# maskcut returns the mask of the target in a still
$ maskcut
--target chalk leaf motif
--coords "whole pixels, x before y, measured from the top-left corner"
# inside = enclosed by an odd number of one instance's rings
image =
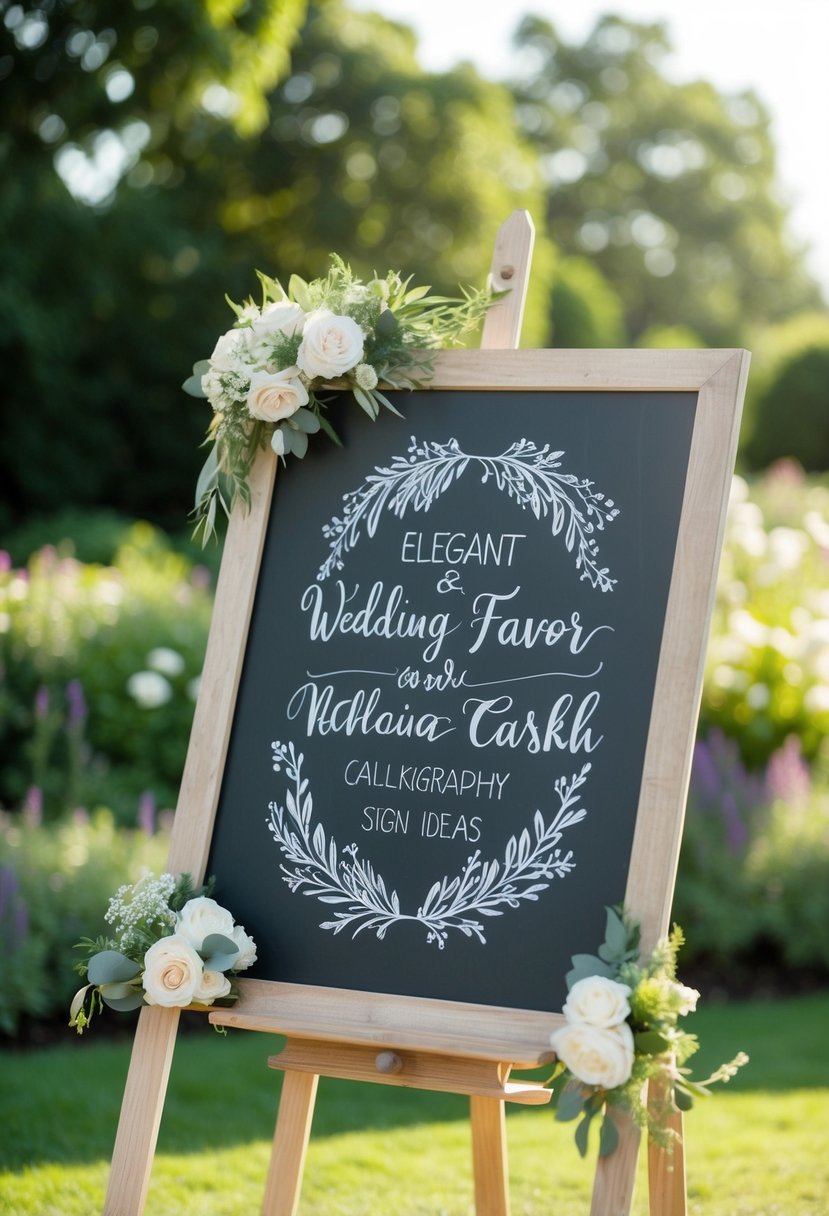
[[[480,456],[464,453],[454,437],[445,443],[418,440],[412,436],[407,456],[395,456],[388,467],[377,467],[358,488],[344,495],[343,515],[334,517],[322,529],[331,550],[316,576],[319,582],[344,566],[346,555],[358,544],[363,530],[372,538],[386,509],[401,519],[409,509],[425,512],[471,466],[480,470],[482,485],[492,479],[496,487],[539,520],[549,517],[553,537],[563,534],[566,551],[575,554],[580,577],[603,592],[612,591],[617,580],[611,577],[607,567],[600,567],[597,535],[620,514],[612,499],[595,490],[591,481],[562,471],[561,459],[566,453],[520,438],[498,456]]]
[[[349,929],[353,938],[369,929],[382,941],[391,926],[410,920],[423,925],[427,942],[443,949],[452,929],[486,944],[483,918],[501,916],[505,907],[519,909],[521,900],[536,901],[556,878],[564,878],[575,866],[572,850],[565,853],[557,846],[566,830],[586,817],[579,792],[592,766],[588,762],[571,778],[559,777],[553,785],[560,805],[549,824],[540,810],[536,810],[531,826],[510,837],[502,859],[484,860],[479,849],[468,857],[460,872],[433,882],[415,913],[402,911],[397,891],[389,891],[383,878],[353,842],[339,849],[333,837],[329,840],[321,822],[312,829],[313,802],[308,780],[301,774],[305,756],[294,748],[294,744],[272,743],[274,771],[284,768],[290,783],[283,805],[270,801],[267,827],[286,860],[279,866],[289,889],[338,907],[332,920],[321,921],[320,927],[336,934]]]

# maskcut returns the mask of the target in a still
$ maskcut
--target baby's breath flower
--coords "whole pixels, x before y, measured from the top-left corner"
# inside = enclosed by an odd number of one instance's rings
[[[166,873],[157,878],[151,874],[146,875],[135,884],[121,886],[110,900],[105,919],[115,930],[118,949],[124,954],[144,950],[147,936],[156,936],[159,929],[164,933],[175,926],[175,914],[169,909],[169,899],[175,888],[176,881],[173,875]]]

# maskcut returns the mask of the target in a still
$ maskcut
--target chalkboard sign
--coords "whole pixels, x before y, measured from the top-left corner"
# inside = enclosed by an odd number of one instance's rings
[[[603,937],[604,907],[624,897],[659,652],[697,403],[694,394],[433,392],[394,397],[406,420],[337,414],[344,448],[321,447],[277,477],[208,870],[259,944],[258,978],[546,1010],[561,1008],[571,953],[592,950]]]
[[[258,942],[259,958],[237,1010],[259,1006],[268,993],[313,992],[332,1012],[353,993],[445,1003],[448,1011],[475,1006],[550,1014],[561,1009],[570,957],[602,941],[605,905],[624,901],[642,921],[646,942],[664,930],[671,898],[709,615],[745,369],[743,352],[547,352],[464,352],[441,357],[430,389],[394,398],[405,418],[370,421],[336,403],[333,416],[345,446],[322,445],[274,477],[269,453],[259,462],[252,513],[229,539],[194,743],[187,804],[200,795],[210,827],[200,830],[221,897]]]

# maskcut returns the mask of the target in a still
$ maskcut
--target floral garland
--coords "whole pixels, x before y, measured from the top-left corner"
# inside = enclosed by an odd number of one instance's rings
[[[206,440],[211,450],[197,482],[195,506],[196,531],[205,542],[214,533],[218,506],[228,514],[237,499],[250,504],[249,476],[257,451],[269,444],[283,461],[289,453],[301,459],[307,453],[309,437],[322,429],[334,442],[340,442],[326,416],[326,400],[319,391],[332,385],[349,389],[356,403],[374,420],[382,408],[399,413],[377,385],[395,389],[415,389],[432,375],[435,350],[459,342],[476,326],[501,293],[468,290],[458,300],[429,294],[429,287],[412,287],[394,271],[363,284],[335,254],[328,276],[308,282],[293,274],[286,292],[277,280],[256,271],[262,290],[261,306],[249,298],[241,306],[227,300],[237,317],[234,326],[220,337],[209,359],[197,363],[183,387],[190,395],[207,398],[214,412]]]
[[[574,1135],[580,1154],[586,1156],[591,1123],[601,1114],[599,1156],[609,1156],[618,1144],[618,1132],[611,1111],[624,1111],[660,1145],[669,1148],[677,1136],[668,1125],[670,1115],[690,1109],[695,1097],[708,1095],[710,1084],[728,1081],[749,1058],[742,1052],[703,1081],[694,1081],[683,1064],[698,1050],[698,1039],[681,1028],[677,1021],[695,1010],[700,993],[676,981],[676,956],[684,938],[678,927],[657,946],[649,960],[638,962],[639,930],[620,909],[608,908],[606,939],[597,955],[574,955],[573,968],[567,975],[568,995],[563,1011],[567,1023],[552,1034],[550,1042],[559,1059],[552,1079],[557,1121],[580,1120]],[[663,1098],[649,1105],[643,1090],[647,1081],[662,1081]]]
[[[239,994],[231,978],[256,962],[256,945],[230,913],[209,896],[214,882],[195,888],[189,875],[164,874],[159,877],[149,874],[135,884],[122,886],[110,900],[105,919],[113,928],[115,936],[84,939],[76,945],[88,955],[74,969],[89,981],[75,996],[70,1007],[70,1025],[81,1035],[104,1005],[124,1012],[146,1005],[183,1008],[202,1008],[233,1003]]]
[[[348,928],[354,937],[368,928],[382,941],[391,926],[406,921],[420,923],[426,931],[426,941],[442,950],[452,929],[486,944],[483,918],[501,916],[503,907],[518,908],[520,900],[537,901],[555,878],[563,878],[576,867],[571,849],[565,854],[557,847],[565,831],[585,818],[587,809],[578,805],[590,766],[589,762],[568,780],[562,776],[553,783],[560,807],[549,823],[538,809],[533,818],[533,832],[526,828],[508,840],[502,860],[483,860],[479,849],[469,857],[458,874],[433,882],[416,912],[403,911],[396,890],[390,891],[370,861],[362,858],[355,843],[340,848],[319,823],[313,828],[313,797],[302,769],[304,756],[290,743],[272,742],[274,771],[280,772],[283,765],[294,788],[287,789],[284,806],[271,801],[268,829],[288,863],[279,866],[291,891],[315,897],[324,904],[340,905],[332,920],[321,921],[319,927],[337,934]]]

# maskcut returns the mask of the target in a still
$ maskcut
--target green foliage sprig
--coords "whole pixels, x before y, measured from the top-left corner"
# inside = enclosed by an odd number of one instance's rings
[[[241,305],[227,299],[237,318],[233,328],[220,337],[210,359],[197,363],[183,387],[191,395],[208,398],[214,412],[207,436],[210,452],[197,482],[195,507],[196,531],[204,543],[214,533],[218,507],[229,514],[235,501],[250,505],[249,477],[257,452],[269,444],[283,460],[290,453],[301,459],[307,453],[309,437],[322,429],[335,443],[340,441],[326,416],[325,388],[346,388],[368,416],[376,420],[382,408],[399,413],[379,387],[410,390],[424,385],[432,374],[436,350],[460,343],[477,325],[501,293],[467,289],[459,299],[430,294],[430,287],[413,287],[395,271],[362,283],[339,257],[333,255],[327,276],[308,282],[293,274],[286,292],[278,281],[257,270],[263,298],[258,306],[250,297]]]
[[[596,956],[585,954],[573,956],[573,969],[567,974],[568,998],[563,1010],[567,1024],[553,1033],[551,1043],[559,1058],[552,1082],[557,1121],[578,1121],[574,1138],[581,1156],[586,1155],[592,1121],[600,1116],[599,1156],[611,1155],[618,1143],[618,1130],[612,1112],[624,1111],[660,1145],[669,1149],[677,1135],[669,1126],[669,1115],[692,1108],[694,1097],[706,1096],[712,1083],[728,1081],[749,1058],[742,1052],[703,1081],[692,1080],[685,1063],[699,1048],[697,1037],[681,1028],[678,1020],[694,1010],[700,994],[677,981],[676,960],[684,936],[676,925],[668,938],[660,941],[648,959],[639,961],[639,929],[620,908],[607,908],[606,937]],[[657,1082],[657,1089],[646,1096],[645,1084]]]

